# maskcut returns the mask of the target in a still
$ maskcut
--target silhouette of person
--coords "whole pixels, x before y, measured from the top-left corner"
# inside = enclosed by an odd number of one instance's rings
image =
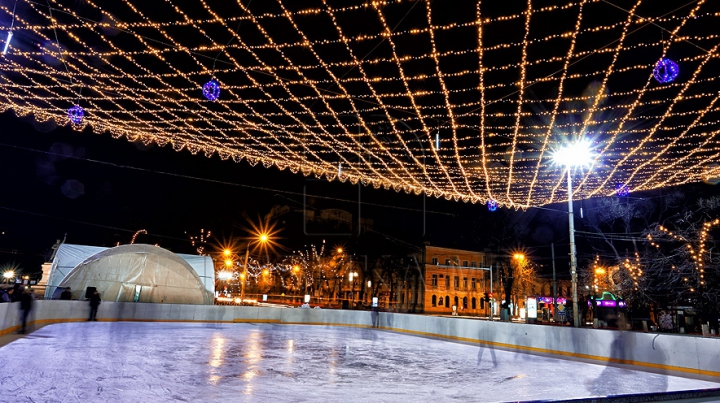
[[[32,309],[33,301],[33,297],[30,291],[25,291],[21,293],[19,298],[20,304],[20,309],[22,312],[21,316],[22,318],[22,327],[18,333],[23,334],[26,332],[27,319]]]
[[[60,296],[60,300],[70,300],[72,299],[72,295],[70,287],[68,287],[64,289]]]
[[[10,289],[6,290],[2,293],[2,301],[0,301],[1,302],[5,302],[9,303],[13,302],[12,299],[12,295],[14,291],[11,287]]]
[[[97,290],[95,290],[89,299],[90,308],[90,316],[88,320],[89,321],[97,321],[96,317],[98,308],[101,302],[100,294],[99,294]]]

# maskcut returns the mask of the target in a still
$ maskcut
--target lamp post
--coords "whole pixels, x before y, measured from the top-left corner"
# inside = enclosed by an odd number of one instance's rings
[[[240,295],[241,304],[243,303],[245,294],[245,285],[247,281],[247,267],[249,259],[250,245],[250,241],[246,248],[246,253],[243,268],[243,272],[241,275],[241,297]],[[257,239],[253,242],[257,242],[261,244],[264,244],[270,241],[270,236],[266,233],[259,233]]]
[[[555,163],[565,166],[567,174],[568,208],[569,229],[570,251],[570,265],[572,289],[573,307],[573,321],[574,327],[579,327],[578,297],[577,292],[577,257],[574,233],[574,221],[572,183],[572,168],[578,166],[587,165],[591,163],[593,158],[591,153],[589,143],[582,141],[578,141],[568,145],[554,153],[553,158]]]
[[[244,261],[243,270],[243,271],[240,277],[241,277],[241,294],[240,299],[242,304],[244,300],[245,290],[245,286],[247,279],[247,266],[249,258],[249,252],[250,248],[248,243],[248,245],[246,248],[246,253]]]

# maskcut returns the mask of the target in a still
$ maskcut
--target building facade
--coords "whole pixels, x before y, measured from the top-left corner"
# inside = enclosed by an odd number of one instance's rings
[[[452,314],[454,305],[459,314],[483,316],[489,314],[489,305],[484,300],[485,293],[491,293],[491,270],[485,253],[426,245],[424,251],[424,293],[423,304],[425,313]]]

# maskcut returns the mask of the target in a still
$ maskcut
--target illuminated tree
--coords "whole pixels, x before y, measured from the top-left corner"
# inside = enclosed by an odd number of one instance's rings
[[[700,199],[695,206],[686,208],[661,224],[653,225],[646,233],[648,248],[647,270],[650,281],[647,282],[650,290],[657,294],[664,293],[669,302],[676,305],[692,305],[703,311],[719,310],[720,306],[720,253],[718,253],[720,234],[720,196],[707,199]]]

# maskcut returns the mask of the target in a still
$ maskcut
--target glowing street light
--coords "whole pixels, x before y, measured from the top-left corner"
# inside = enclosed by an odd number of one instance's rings
[[[578,297],[577,294],[577,257],[574,233],[574,218],[572,198],[572,168],[579,166],[590,165],[593,160],[593,156],[589,142],[583,141],[577,141],[556,151],[553,155],[553,159],[556,164],[564,166],[567,172],[568,206],[569,227],[570,249],[570,258],[573,306],[573,323],[575,327],[579,327]]]
[[[341,247],[337,248],[337,252],[338,254],[342,254],[343,253],[343,249],[344,248]]]
[[[223,254],[224,256],[228,257],[232,255],[232,251],[229,249],[224,249]]]
[[[232,266],[234,262],[232,261],[234,260],[228,259],[226,260],[225,261],[225,265],[228,266]]]
[[[525,256],[523,254],[519,253],[515,253],[513,257],[515,258],[513,259],[520,260],[524,260],[525,258]]]
[[[270,237],[273,233],[269,227],[270,232],[265,232],[265,229],[260,229],[262,230],[256,232],[257,236],[256,240],[251,240],[248,244],[246,248],[246,252],[245,259],[241,276],[242,283],[241,284],[241,301],[244,301],[246,279],[247,277],[247,269],[249,258],[250,244],[254,242],[259,243],[264,247],[268,244],[272,245],[272,241]],[[258,228],[254,227],[256,230]]]

